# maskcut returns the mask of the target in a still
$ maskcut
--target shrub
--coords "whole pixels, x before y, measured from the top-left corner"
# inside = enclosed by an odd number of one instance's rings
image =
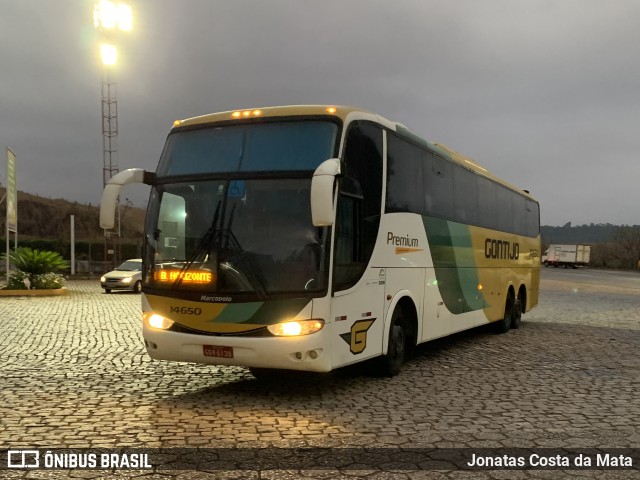
[[[30,288],[43,288],[48,289],[61,288],[64,284],[64,278],[53,272],[68,268],[68,263],[57,252],[35,250],[28,247],[19,247],[9,253],[9,257],[19,271],[9,274],[7,289],[28,289],[25,280],[28,280],[28,284]]]
[[[65,280],[63,276],[56,273],[51,272],[49,273],[41,274],[34,277],[32,288],[41,289],[57,289],[61,288],[65,286]]]
[[[20,271],[9,272],[8,280],[6,288],[12,290],[25,290],[28,288],[25,284],[25,279],[30,282],[28,273]]]

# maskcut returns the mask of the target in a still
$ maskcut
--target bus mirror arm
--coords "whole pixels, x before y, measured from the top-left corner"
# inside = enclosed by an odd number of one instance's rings
[[[336,158],[332,158],[325,161],[317,167],[312,177],[311,190],[311,209],[313,225],[317,227],[333,226],[335,214],[334,209],[334,192],[335,178],[340,175],[340,160]]]
[[[113,176],[103,190],[100,206],[100,227],[104,229],[113,229],[115,225],[115,212],[117,205],[119,196],[123,186],[134,183],[144,183],[150,185],[154,183],[156,175],[152,172],[147,172],[139,168],[134,168],[125,170]]]

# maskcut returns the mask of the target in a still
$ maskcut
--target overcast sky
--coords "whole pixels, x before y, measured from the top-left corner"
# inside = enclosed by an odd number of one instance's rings
[[[597,223],[640,224],[640,0],[134,0],[134,29],[121,43],[117,72],[120,170],[137,166],[153,171],[173,120],[224,110],[290,104],[343,104],[361,107],[402,123],[427,140],[442,142],[478,161],[497,175],[533,193],[541,203],[542,225]],[[102,186],[101,73],[97,35],[92,22],[93,0],[0,0],[0,145],[9,147],[17,154],[18,188],[31,193],[98,204]],[[124,190],[124,196],[144,206],[149,187],[138,186]],[[0,183],[6,184],[5,160],[2,152]]]

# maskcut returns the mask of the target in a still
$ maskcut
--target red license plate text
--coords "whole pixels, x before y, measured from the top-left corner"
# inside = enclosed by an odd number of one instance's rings
[[[232,347],[223,346],[203,345],[203,352],[204,356],[212,357],[229,358],[234,358],[233,349]]]

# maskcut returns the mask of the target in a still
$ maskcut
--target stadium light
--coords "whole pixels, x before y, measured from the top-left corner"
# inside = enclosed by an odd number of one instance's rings
[[[114,66],[117,62],[117,50],[115,46],[108,44],[102,44],[100,47],[102,61],[103,65],[108,66]]]
[[[132,19],[132,11],[131,6],[125,3],[118,3],[108,0],[102,0],[94,5],[94,24],[96,28],[108,30],[118,29],[124,31],[131,31],[133,22]]]

